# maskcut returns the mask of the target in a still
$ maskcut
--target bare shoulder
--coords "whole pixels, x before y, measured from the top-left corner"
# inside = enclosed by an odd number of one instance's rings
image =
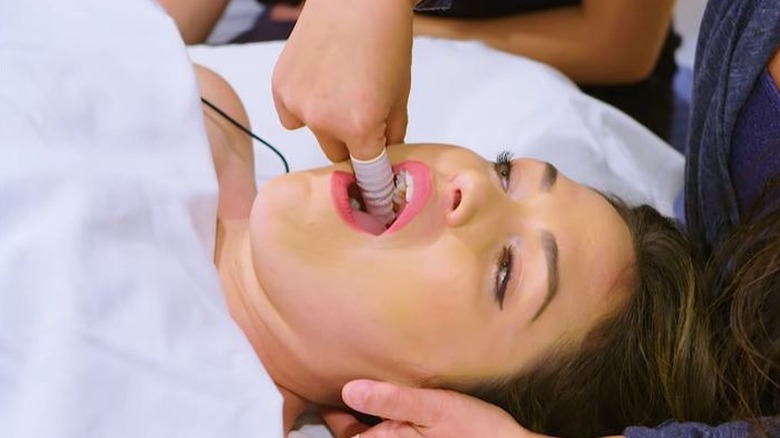
[[[218,217],[221,221],[248,218],[256,192],[254,169],[254,158],[251,139],[237,128],[225,117],[207,105],[203,104],[204,121],[206,129],[219,186],[219,198]],[[201,96],[244,127],[249,128],[248,116],[237,94],[224,79],[214,72],[202,66],[194,65]]]

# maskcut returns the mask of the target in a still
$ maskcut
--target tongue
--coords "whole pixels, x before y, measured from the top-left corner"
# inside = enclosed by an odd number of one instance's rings
[[[354,211],[352,211],[353,217],[357,225],[362,229],[371,234],[375,235],[379,235],[383,233],[387,228],[378,220],[372,216],[365,212],[357,210]]]

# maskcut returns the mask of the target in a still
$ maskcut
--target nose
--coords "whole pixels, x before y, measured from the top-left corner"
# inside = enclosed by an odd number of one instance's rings
[[[447,187],[449,207],[446,217],[448,226],[455,228],[461,227],[474,222],[477,217],[484,218],[492,209],[487,208],[495,203],[496,190],[492,187],[488,178],[476,171],[467,171],[459,174],[452,178]]]
[[[449,192],[449,206],[446,216],[446,225],[452,229],[470,230],[476,233],[483,233],[487,230],[496,230],[501,229],[508,224],[528,224],[544,222],[548,221],[550,216],[563,207],[555,198],[547,196],[547,192],[536,190],[525,191],[521,194],[516,193],[512,194],[505,192],[489,174],[477,170],[460,173],[451,179],[445,191]]]

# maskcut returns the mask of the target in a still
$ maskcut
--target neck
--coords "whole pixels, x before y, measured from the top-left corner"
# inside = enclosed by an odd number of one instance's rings
[[[333,405],[340,404],[340,391],[341,383],[333,384],[334,379],[329,379],[322,370],[318,370],[316,357],[311,357],[306,348],[306,340],[298,338],[277,312],[268,296],[263,289],[252,264],[252,252],[247,224],[243,223],[225,227],[225,237],[217,264],[223,291],[231,317],[241,329],[283,397],[284,403],[284,426],[287,431],[309,403]]]

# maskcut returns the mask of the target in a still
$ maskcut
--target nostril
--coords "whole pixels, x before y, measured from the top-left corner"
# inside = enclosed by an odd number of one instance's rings
[[[457,209],[460,204],[461,200],[461,191],[456,189],[453,199],[452,209],[453,211]]]

